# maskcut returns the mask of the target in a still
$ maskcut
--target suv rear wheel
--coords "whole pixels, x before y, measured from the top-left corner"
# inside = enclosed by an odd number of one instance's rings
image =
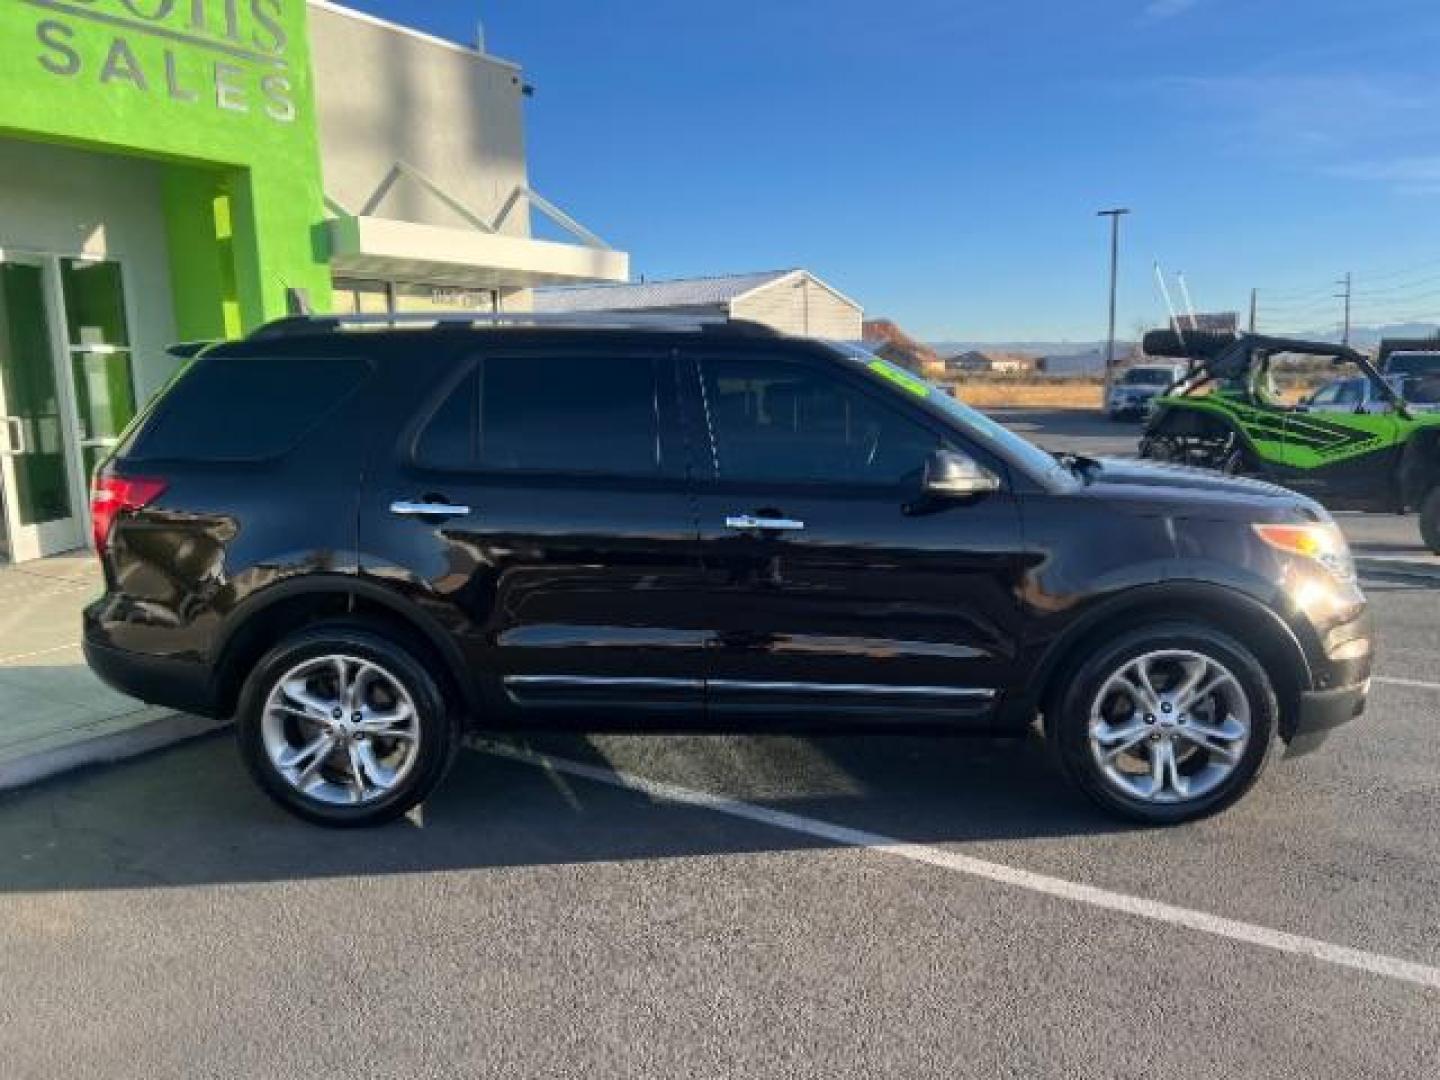
[[[262,788],[284,808],[311,822],[338,827],[367,826],[394,819],[420,803],[442,779],[458,748],[458,728],[431,673],[412,653],[369,626],[327,624],[305,629],[285,639],[262,659],[243,687],[238,717],[238,733],[243,760]]]
[[[1232,638],[1202,624],[1175,622],[1140,628],[1102,646],[1081,662],[1062,692],[1055,715],[1047,718],[1047,731],[1063,772],[1081,791],[1108,810],[1148,824],[1173,824],[1206,816],[1228,807],[1255,783],[1268,758],[1277,728],[1278,708],[1271,682],[1255,656]]]

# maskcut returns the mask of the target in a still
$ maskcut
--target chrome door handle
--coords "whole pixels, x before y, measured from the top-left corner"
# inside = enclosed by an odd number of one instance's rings
[[[470,507],[456,504],[427,502],[393,501],[389,511],[396,516],[415,517],[449,518],[466,516],[471,513]]]
[[[727,517],[725,522],[728,529],[740,531],[762,530],[767,531],[802,531],[805,527],[804,522],[788,518],[770,517],[759,517],[751,515],[734,515]]]

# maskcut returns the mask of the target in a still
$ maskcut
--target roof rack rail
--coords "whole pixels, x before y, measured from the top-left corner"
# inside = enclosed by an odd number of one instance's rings
[[[635,329],[698,333],[724,330],[764,336],[778,336],[778,331],[764,324],[715,316],[685,316],[657,313],[598,312],[576,313],[549,313],[462,311],[309,315],[284,317],[265,324],[249,334],[249,340],[265,340],[308,334],[390,329],[503,328],[560,329]]]

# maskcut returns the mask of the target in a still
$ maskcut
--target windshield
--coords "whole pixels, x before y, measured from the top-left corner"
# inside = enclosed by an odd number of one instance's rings
[[[1411,404],[1430,405],[1440,403],[1440,369],[1414,374],[1386,374],[1386,381],[1397,393]]]
[[[1440,352],[1411,352],[1409,353],[1393,353],[1386,361],[1385,368],[1386,374],[1401,375],[1411,375],[1440,373]]]
[[[1069,475],[1066,469],[1049,453],[1006,428],[986,415],[956,399],[942,389],[904,368],[876,356],[863,348],[845,342],[831,342],[832,346],[876,376],[923,400],[942,411],[961,430],[977,433],[983,441],[995,447],[999,452],[1035,475],[1052,477]]]
[[[1174,380],[1173,374],[1169,371],[1164,369],[1131,369],[1125,373],[1121,381],[1122,385],[1156,386],[1163,387],[1170,385]]]

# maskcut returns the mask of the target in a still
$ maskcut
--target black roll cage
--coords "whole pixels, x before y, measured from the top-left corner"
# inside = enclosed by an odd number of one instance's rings
[[[1366,355],[1346,345],[1304,339],[1281,337],[1242,332],[1229,333],[1159,330],[1145,334],[1142,346],[1147,355],[1188,360],[1189,367],[1185,375],[1171,387],[1170,393],[1186,397],[1214,380],[1249,380],[1258,365],[1260,372],[1268,370],[1272,355],[1288,353],[1332,358],[1335,363],[1351,363],[1360,369],[1382,396],[1401,414],[1408,414],[1405,400],[1383,376]]]

